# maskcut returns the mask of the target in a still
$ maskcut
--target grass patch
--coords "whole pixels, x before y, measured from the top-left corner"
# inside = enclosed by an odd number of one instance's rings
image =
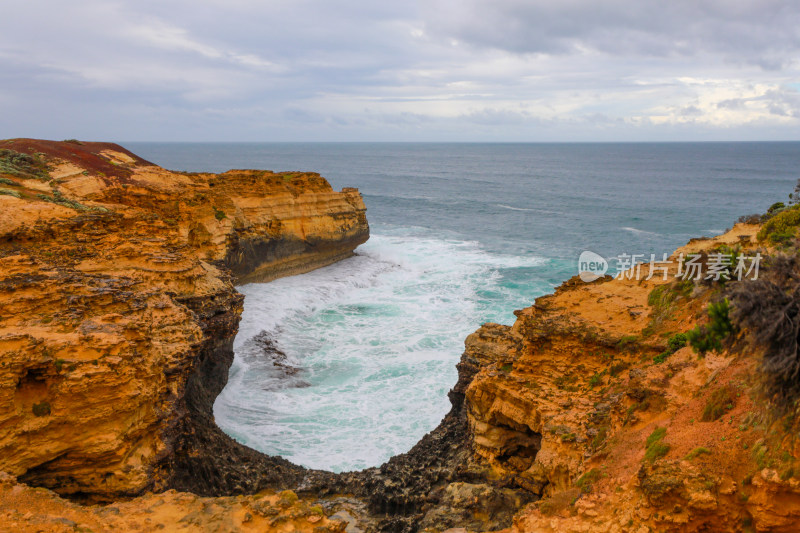
[[[590,377],[589,382],[589,388],[593,388],[601,384],[602,384],[602,378],[603,376],[606,372],[606,370],[601,371],[603,372],[596,373]]]
[[[597,429],[597,433],[593,439],[591,443],[592,449],[595,450],[599,449],[604,443],[606,441],[608,434],[608,426],[603,426]]]
[[[648,305],[652,308],[649,323],[641,333],[645,336],[652,335],[663,323],[670,319],[675,309],[676,301],[689,297],[694,287],[692,280],[681,280],[670,283],[657,286],[648,294]]]
[[[594,482],[595,483],[601,478],[602,474],[600,470],[596,468],[594,468],[589,471],[583,474],[574,484],[580,489],[582,493],[588,493],[592,492]]]
[[[576,376],[570,375],[564,375],[557,377],[554,381],[554,383],[558,389],[563,390],[569,392],[575,392],[579,389],[575,384],[577,380]]]
[[[753,446],[751,453],[752,457],[760,469],[766,468],[769,463],[768,452],[768,448],[762,443],[758,443]]]
[[[76,201],[66,198],[59,190],[54,190],[52,197],[45,194],[37,194],[37,198],[41,199],[41,200],[77,210],[78,211],[89,211],[108,212],[108,209],[101,207],[88,207]]]
[[[213,207],[216,220],[220,221],[227,218],[227,216],[225,212],[216,208],[217,207]]]
[[[561,442],[575,442],[577,437],[576,437],[575,433],[568,433],[562,434],[560,438]]]
[[[701,420],[706,422],[717,420],[734,407],[735,401],[735,394],[726,386],[718,389],[712,393],[707,402],[702,415]]]
[[[689,460],[690,461],[703,454],[711,454],[711,452],[708,448],[702,447],[696,447],[685,456],[685,460]]]
[[[18,183],[8,178],[2,177],[0,177],[0,184],[10,185],[12,186],[16,186],[19,184]]]
[[[4,188],[0,188],[0,195],[7,195],[12,196],[16,198],[21,198],[21,194],[19,192],[12,190]]]
[[[666,428],[661,427],[657,427],[646,440],[645,449],[645,460],[652,463],[657,459],[664,456],[669,452],[670,448],[669,444],[663,443],[663,439],[666,434]]]
[[[635,335],[627,335],[620,338],[617,342],[617,348],[622,351],[631,351],[637,347],[639,343],[639,338]]]
[[[686,345],[688,341],[688,335],[685,333],[678,333],[671,336],[668,340],[668,346],[667,350],[653,357],[653,362],[657,364],[663,363],[668,357]]]

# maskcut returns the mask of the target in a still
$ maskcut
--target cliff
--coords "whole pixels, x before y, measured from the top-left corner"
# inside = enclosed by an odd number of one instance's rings
[[[346,256],[368,236],[363,203],[354,189],[336,193],[316,174],[233,171],[220,175],[167,172],[116,146],[16,140],[0,143],[0,235],[0,348],[0,410],[0,486],[0,525],[15,531],[127,530],[234,531],[444,531],[450,528],[505,532],[796,531],[800,520],[796,402],[800,319],[800,262],[793,237],[800,222],[800,207],[788,210],[764,224],[739,224],[719,238],[694,240],[674,253],[667,279],[634,275],[585,283],[575,277],[516,314],[514,325],[485,324],[467,338],[450,398],[452,409],[439,425],[409,451],[376,468],[341,474],[308,470],[238,445],[217,429],[210,408],[225,383],[241,307],[234,280],[263,280],[320,266]],[[765,255],[761,281],[728,282],[676,280],[679,254],[699,253],[707,266],[714,254],[751,255]],[[791,361],[769,366],[778,345]]]
[[[114,144],[16,140],[0,141],[0,375],[0,469],[27,483],[69,494],[105,499],[173,487],[217,494],[241,491],[296,477],[302,469],[238,445],[216,428],[210,407],[226,381],[243,300],[233,284],[308,271],[352,255],[354,248],[369,238],[364,203],[355,188],[336,193],[319,174],[237,170],[217,174],[171,172],[150,163]],[[257,467],[268,473],[257,480],[246,472]]]
[[[512,327],[488,323],[467,339],[464,358],[480,368],[466,390],[468,424],[475,452],[502,484],[524,488],[541,498],[516,513],[511,532],[796,531],[800,524],[800,485],[793,465],[800,455],[794,439],[797,427],[793,412],[781,418],[763,392],[762,345],[746,342],[756,332],[733,328],[733,340],[703,354],[686,345],[686,334],[708,321],[707,308],[730,290],[721,282],[675,280],[679,254],[700,253],[706,262],[713,253],[773,254],[755,239],[760,226],[740,224],[719,238],[695,240],[675,253],[667,282],[660,275],[646,281],[647,265],[642,268],[641,279],[604,279],[588,284],[574,278],[517,315]],[[751,292],[750,279],[738,284],[739,294]]]

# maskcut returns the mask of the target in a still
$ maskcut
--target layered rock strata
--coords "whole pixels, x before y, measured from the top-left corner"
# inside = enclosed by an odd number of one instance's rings
[[[516,314],[514,325],[485,324],[466,340],[457,382],[448,396],[453,407],[441,424],[409,451],[376,468],[341,474],[308,470],[239,445],[215,427],[211,407],[225,383],[242,302],[232,283],[300,272],[347,256],[368,236],[363,203],[354,189],[336,193],[316,174],[233,171],[218,175],[167,172],[116,146],[17,140],[1,142],[0,239],[0,471],[0,525],[19,531],[65,531],[82,528],[149,531],[156,527],[179,531],[239,530],[302,531],[442,531],[452,527],[516,532],[795,531],[800,520],[800,490],[796,419],[776,419],[759,391],[759,348],[746,343],[747,331],[738,332],[733,347],[699,355],[679,336],[708,321],[707,308],[723,291],[712,282],[684,282],[645,276],[584,283],[575,278]],[[742,224],[718,238],[692,241],[677,253],[756,253],[758,226]],[[80,505],[76,500],[118,500],[106,505]],[[37,157],[7,158],[9,149]]]
[[[303,470],[280,459],[269,458],[235,443],[215,426],[212,413],[213,401],[225,385],[243,300],[232,284],[307,271],[350,256],[369,233],[363,201],[355,188],[336,193],[319,174],[240,170],[217,174],[171,172],[150,163],[114,144],[18,140],[0,141],[3,181],[0,214],[0,469],[29,484],[51,488],[61,493],[105,499],[174,487],[214,495],[256,490],[272,483],[295,485]]]

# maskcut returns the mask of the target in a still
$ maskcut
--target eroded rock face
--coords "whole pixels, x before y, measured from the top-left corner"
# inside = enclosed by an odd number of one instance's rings
[[[757,402],[754,353],[711,353],[700,359],[689,347],[669,349],[669,338],[705,320],[704,308],[712,294],[710,287],[666,285],[662,280],[601,280],[587,285],[574,278],[521,312],[512,326],[487,323],[467,338],[447,417],[412,449],[375,468],[343,474],[307,470],[237,444],[213,424],[212,403],[225,384],[242,303],[233,281],[262,280],[310,269],[347,256],[369,233],[358,191],[335,192],[316,174],[278,174],[262,171],[231,171],[220,175],[172,173],[150,164],[116,145],[2,141],[0,148],[42,154],[42,166],[4,176],[0,205],[0,467],[15,477],[0,475],[0,526],[17,530],[25,524],[54,532],[71,523],[124,530],[155,524],[206,531],[220,528],[340,531],[349,525],[369,531],[440,531],[453,527],[485,532],[510,527],[512,533],[554,531],[796,531],[800,518],[800,485],[793,466],[800,455],[794,439],[798,424],[775,428],[761,423],[764,407]],[[170,488],[182,491],[136,497],[118,507],[86,507],[19,483],[50,487],[62,494],[107,499]],[[691,242],[682,252],[747,243],[759,228],[742,224],[719,238]],[[264,488],[294,489],[301,499],[275,493],[227,497],[223,495],[254,493]],[[706,420],[704,412],[717,396],[724,398],[719,417]],[[120,508],[132,518],[118,520]]]
[[[169,172],[113,144],[54,142],[20,139],[0,142],[0,149],[35,155],[35,168],[3,168],[4,189],[13,191],[0,196],[0,468],[28,483],[52,488],[62,494],[83,494],[104,498],[174,487],[211,495],[256,490],[271,483],[295,484],[304,470],[236,444],[213,424],[212,404],[226,382],[243,301],[233,282],[261,280],[307,271],[346,257],[369,237],[364,205],[356,189],[335,192],[319,174],[233,171],[217,175]]]

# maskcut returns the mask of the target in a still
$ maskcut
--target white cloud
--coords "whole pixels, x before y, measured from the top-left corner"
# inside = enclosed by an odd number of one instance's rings
[[[46,114],[57,102],[64,114],[80,109],[91,137],[192,139],[201,130],[224,138],[245,133],[254,139],[299,140],[395,138],[401,140],[432,139],[579,140],[656,139],[680,125],[682,139],[696,131],[698,138],[713,138],[714,131],[749,139],[763,131],[796,139],[800,134],[800,117],[796,79],[800,78],[800,5],[782,0],[607,1],[571,0],[433,0],[428,2],[380,3],[353,0],[331,3],[319,0],[233,1],[77,0],[62,3],[29,0],[5,6],[0,25],[0,107],[9,124],[41,124],[41,136],[48,137]],[[104,115],[123,116],[125,121],[103,120]]]

